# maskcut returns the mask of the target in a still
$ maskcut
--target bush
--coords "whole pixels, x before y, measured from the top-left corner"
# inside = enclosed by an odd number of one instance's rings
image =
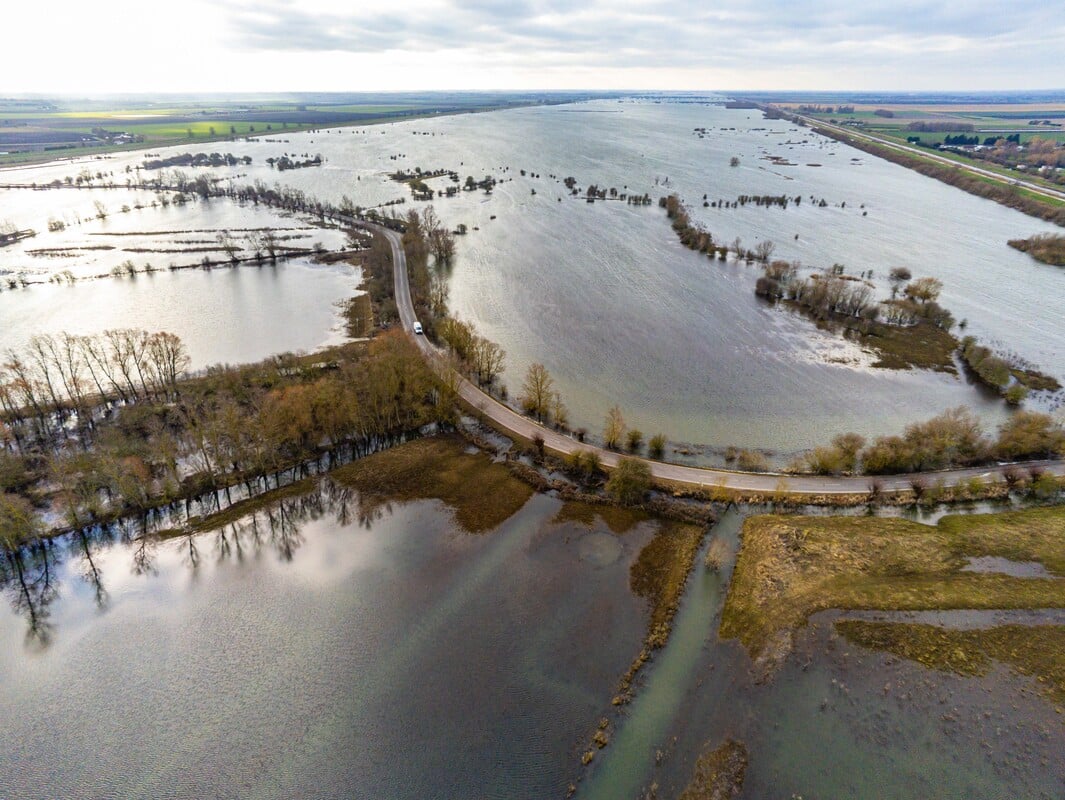
[[[1004,395],[1006,402],[1011,405],[1019,405],[1028,397],[1028,388],[1022,384],[1016,383],[1008,388]]]
[[[635,504],[641,502],[651,487],[651,475],[649,466],[643,461],[636,459],[623,458],[612,472],[606,486],[606,492],[623,504]]]
[[[650,440],[648,446],[650,458],[661,460],[664,456],[666,444],[666,437],[662,434],[655,434]]]
[[[1061,482],[1052,474],[1048,472],[1042,472],[1033,478],[1029,486],[1029,492],[1034,498],[1041,499],[1048,499],[1056,497],[1062,490]]]
[[[872,474],[940,469],[959,464],[973,463],[987,457],[988,444],[983,436],[979,422],[968,407],[958,407],[922,423],[916,423],[907,427],[902,437],[896,436],[880,437],[861,454],[865,471]]]
[[[627,432],[626,440],[627,448],[630,452],[635,453],[641,449],[643,441],[643,437],[642,432],[637,429],[632,429]]]
[[[737,465],[740,470],[754,472],[765,472],[768,468],[768,462],[765,456],[761,453],[755,451],[745,450],[740,450],[736,457]]]
[[[1065,428],[1047,414],[1028,411],[1018,411],[1000,427],[998,437],[993,448],[994,455],[1000,459],[1009,460],[1050,457],[1065,455]]]

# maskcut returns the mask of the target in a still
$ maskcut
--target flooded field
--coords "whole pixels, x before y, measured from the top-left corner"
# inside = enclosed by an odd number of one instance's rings
[[[694,573],[669,646],[655,662],[639,695],[623,718],[613,744],[587,774],[577,796],[593,798],[678,797],[691,778],[698,758],[729,740],[744,742],[750,757],[741,798],[1006,797],[1056,798],[1065,790],[1065,764],[1060,757],[1065,740],[1060,708],[1043,683],[994,661],[975,675],[930,669],[914,661],[854,644],[841,637],[835,624],[842,619],[934,624],[946,630],[970,631],[1009,624],[1062,626],[1065,616],[1060,610],[1038,612],[964,611],[912,613],[822,612],[796,634],[794,650],[774,674],[757,677],[750,658],[735,641],[721,641],[717,632],[732,560],[720,574],[707,570]],[[711,532],[734,552],[743,514],[730,511]]]
[[[328,481],[317,491],[269,504],[211,532],[162,540],[140,539],[131,531],[56,542],[46,565],[40,557],[5,564],[0,624],[0,717],[6,734],[0,747],[0,794],[6,797],[379,796],[391,798],[561,796],[579,765],[579,752],[642,640],[647,617],[643,601],[629,590],[629,566],[657,528],[650,521],[617,535],[601,521],[560,521],[561,501],[535,495],[492,529],[472,534],[460,525],[462,497],[400,501],[366,497]],[[478,455],[475,470],[493,469]]]
[[[253,362],[279,352],[314,349],[343,341],[342,324],[334,304],[353,295],[359,280],[358,270],[344,264],[321,265],[311,259],[316,242],[328,249],[343,248],[344,236],[336,229],[323,229],[297,217],[263,208],[245,208],[223,200],[160,206],[155,194],[119,191],[25,190],[0,193],[0,204],[9,203],[27,216],[25,224],[40,225],[36,216],[60,205],[70,223],[62,231],[46,232],[0,251],[0,349],[22,349],[34,334],[67,332],[87,335],[109,328],[128,327],[175,332],[187,345],[194,370],[213,364]],[[249,258],[257,236],[267,229],[274,230],[281,246],[305,249],[309,255],[275,262],[230,265],[218,238],[226,234],[240,257]],[[102,219],[92,216],[93,202],[105,203],[116,212]],[[142,203],[142,208],[121,213],[119,203]],[[204,256],[217,262],[212,269],[200,268]]]
[[[1008,414],[1001,400],[978,390],[963,375],[872,369],[870,355],[801,317],[765,305],[752,293],[758,268],[710,260],[682,248],[657,205],[657,197],[676,192],[720,242],[772,240],[775,256],[821,270],[840,262],[851,275],[870,272],[879,297],[889,296],[888,271],[897,265],[944,280],[942,302],[978,338],[1063,378],[1065,343],[1058,305],[1065,273],[1009,248],[1005,240],[1049,229],[1046,224],[778,121],[763,120],[758,112],[695,104],[602,102],[421,120],[360,129],[339,129],[217,144],[216,149],[252,158],[252,164],[185,172],[289,186],[334,203],[346,196],[363,208],[404,199],[397,211],[426,205],[388,175],[396,170],[453,170],[462,180],[490,175],[500,181],[490,194],[476,190],[433,201],[448,226],[467,225],[450,278],[451,310],[507,349],[506,385],[515,393],[529,363],[542,361],[555,377],[575,425],[599,431],[606,408],[617,402],[633,425],[645,431],[662,431],[673,441],[766,448],[786,457],[844,430],[881,435],[960,403],[974,407],[992,428]],[[83,191],[32,192],[33,204],[17,208],[11,192],[0,193],[0,216],[44,232],[22,248],[65,247],[63,236],[46,233],[49,216],[92,213],[93,204]],[[133,153],[104,160],[3,171],[4,181],[49,183],[87,170],[109,172],[117,183],[156,171],[137,170],[145,156]],[[581,190],[592,184],[654,199],[649,207],[572,197],[561,181],[571,175]],[[704,208],[705,202],[762,194],[802,197],[802,204],[777,207]],[[191,221],[180,228],[256,228],[247,209],[221,210],[225,203],[212,201],[210,215],[227,215],[209,225]],[[265,160],[286,154],[323,156],[322,166],[277,172]],[[1057,408],[1060,397],[1035,392],[1028,407]],[[126,226],[140,211],[106,218],[107,226]],[[453,185],[446,175],[425,181],[437,192]],[[693,458],[712,461],[720,456],[696,447]],[[108,206],[121,206],[124,190],[113,190]],[[0,266],[14,265],[4,252]]]
[[[744,649],[717,636],[718,625],[745,512],[728,511],[703,546],[723,541],[721,571],[695,566],[670,638],[639,676],[632,702],[615,708],[610,699],[645,635],[650,609],[633,589],[631,569],[662,523],[601,514],[511,485],[502,466],[444,447],[439,455],[495,486],[500,522],[487,530],[475,521],[485,502],[477,490],[418,488],[387,496],[348,488],[359,462],[308,492],[261,502],[213,530],[161,539],[139,537],[136,524],[54,542],[48,552],[5,562],[0,617],[0,718],[6,732],[0,752],[0,791],[10,797],[187,797],[214,794],[247,796],[562,798],[573,783],[580,798],[677,797],[688,782],[698,757],[728,739],[742,741],[750,755],[742,797],[1060,797],[1065,785],[1065,726],[1045,687],[997,662],[975,676],[930,669],[906,658],[850,643],[839,634],[839,619],[932,624],[966,632],[1001,624],[1062,625],[1062,612],[820,613],[798,632],[791,655],[769,679],[756,680]],[[603,719],[607,744],[580,766]]]

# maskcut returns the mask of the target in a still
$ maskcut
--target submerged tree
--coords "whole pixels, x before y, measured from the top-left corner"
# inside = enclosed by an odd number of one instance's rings
[[[622,413],[619,407],[615,405],[608,411],[605,422],[603,436],[606,447],[610,449],[617,449],[620,445],[625,434],[626,426]]]
[[[554,383],[553,379],[543,364],[537,362],[530,365],[523,383],[520,401],[522,407],[525,412],[535,416],[541,422],[549,413],[553,394],[552,390]]]

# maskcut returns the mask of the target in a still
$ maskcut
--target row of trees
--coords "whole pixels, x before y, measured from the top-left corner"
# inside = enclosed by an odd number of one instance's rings
[[[0,452],[0,490],[3,512],[11,520],[24,518],[27,507],[47,501],[66,525],[76,528],[109,516],[146,513],[148,509],[243,484],[251,494],[279,483],[278,473],[294,466],[303,469],[309,460],[325,458],[329,461],[372,451],[432,423],[450,425],[456,420],[455,391],[430,371],[415,346],[401,333],[382,334],[364,347],[354,344],[309,357],[280,356],[252,366],[211,368],[202,376],[180,380],[165,395],[140,389],[136,398],[97,420],[92,440],[51,438],[32,450],[9,446]],[[13,527],[20,539],[38,529],[37,524]]]
[[[436,333],[481,387],[491,386],[502,372],[505,364],[505,351],[497,344],[477,334],[472,325],[451,317],[445,317],[436,324]]]
[[[768,263],[755,285],[755,293],[770,300],[787,299],[817,318],[827,318],[833,315],[874,321],[881,318],[887,323],[897,325],[913,325],[919,322],[927,322],[948,331],[955,325],[954,316],[936,302],[942,288],[942,282],[936,278],[924,277],[908,282],[910,271],[902,267],[892,271],[892,299],[875,301],[872,283],[843,273],[841,264],[827,274],[814,274],[802,279],[798,278],[798,264],[778,260]],[[901,287],[904,297],[897,297]]]
[[[869,445],[859,434],[847,433],[835,437],[830,446],[815,448],[792,464],[790,470],[823,474],[859,473],[886,474],[925,471],[980,464],[993,460],[1014,460],[1065,457],[1065,427],[1050,415],[1027,411],[1016,412],[1002,425],[994,438],[988,438],[974,413],[966,407],[957,407],[926,421],[907,426],[902,435],[878,437]]]
[[[72,414],[82,435],[92,429],[95,409],[112,398],[126,404],[146,400],[161,402],[171,399],[177,392],[178,382],[190,363],[187,350],[180,338],[170,333],[123,328],[107,330],[97,335],[43,334],[34,336],[23,353],[9,347],[0,364],[0,410],[3,414],[3,445],[23,450],[41,443],[54,434],[64,436],[68,430],[64,423]]]

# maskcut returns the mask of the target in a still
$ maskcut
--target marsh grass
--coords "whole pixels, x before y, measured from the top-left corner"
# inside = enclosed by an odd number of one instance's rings
[[[643,647],[619,683],[618,693],[613,700],[614,705],[622,705],[631,699],[633,681],[646,662],[650,660],[654,650],[664,647],[672,631],[672,623],[680,604],[687,578],[695,562],[705,529],[698,526],[673,522],[663,522],[651,540],[642,550],[630,568],[630,587],[636,595],[647,600],[650,608],[648,630]]]
[[[852,643],[912,660],[930,668],[966,676],[981,676],[987,674],[994,662],[1002,662],[1019,674],[1035,678],[1039,690],[1060,706],[1065,705],[1065,625],[1003,625],[985,629],[965,630],[950,629],[928,624],[855,620],[840,620],[835,623],[836,631]]]
[[[749,760],[748,751],[744,743],[729,739],[714,750],[705,750],[700,756],[689,784],[681,794],[678,800],[728,800],[739,795],[742,789]]]
[[[900,610],[1065,608],[1065,583],[1060,579],[1039,579],[960,571],[970,556],[997,556],[1020,561],[1038,561],[1057,576],[1065,576],[1065,507],[1051,507],[999,514],[944,517],[935,527],[897,518],[826,518],[768,515],[749,518],[743,528],[743,541],[722,617],[720,633],[723,638],[738,638],[753,657],[774,661],[786,655],[791,630],[804,625],[810,614],[829,609]]]
[[[416,440],[338,468],[332,474],[335,481],[360,491],[364,502],[375,501],[382,503],[423,499],[438,499],[454,510],[456,520],[466,532],[483,533],[496,528],[521,508],[534,492],[532,487],[513,476],[505,465],[494,462],[484,453],[467,454],[464,443],[458,436],[441,436]]]

